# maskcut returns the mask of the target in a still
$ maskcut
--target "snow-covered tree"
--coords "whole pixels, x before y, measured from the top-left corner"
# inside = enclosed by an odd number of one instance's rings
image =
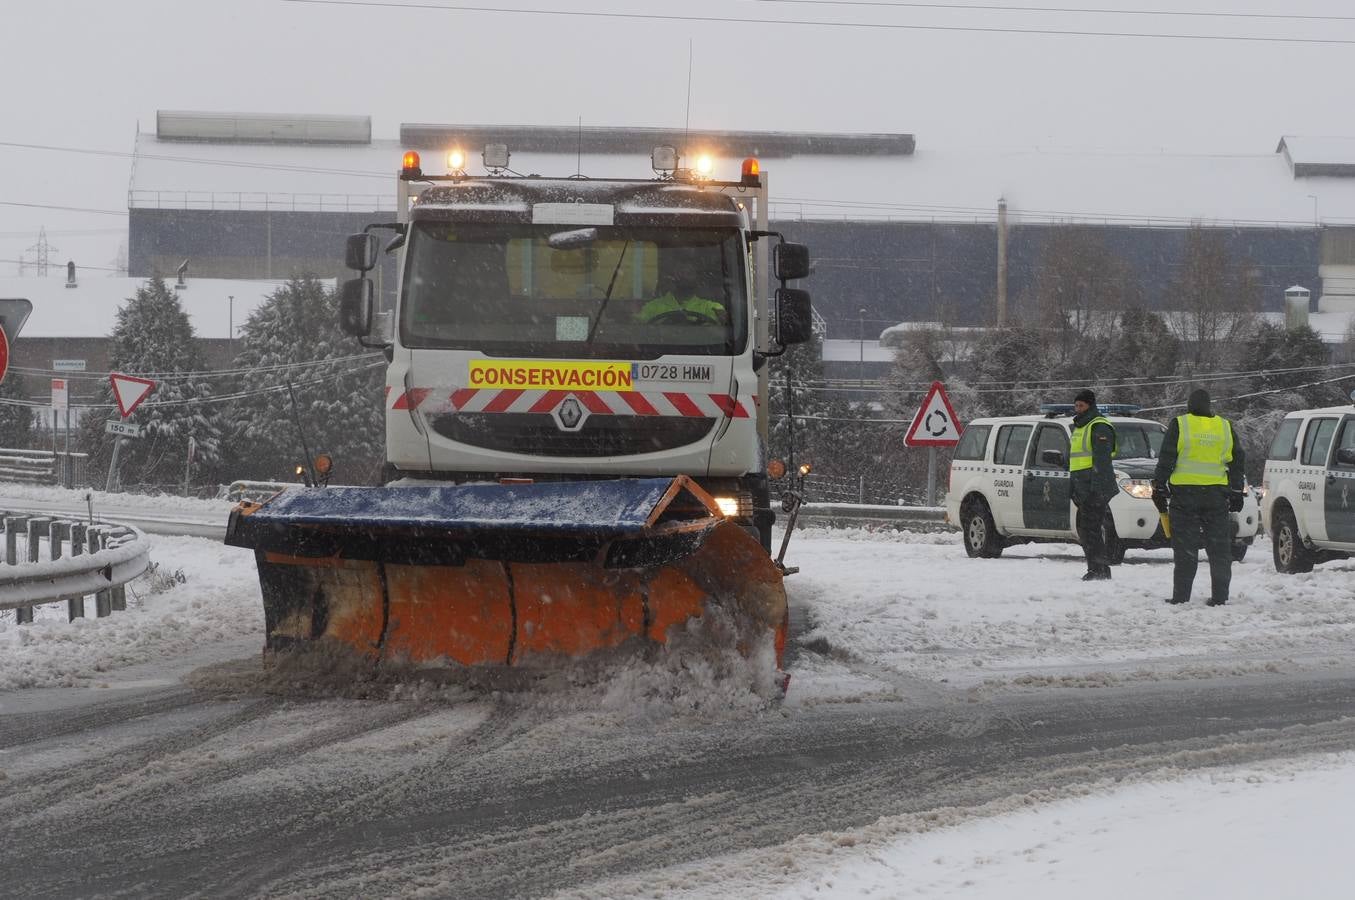
[[[154,391],[129,420],[141,426],[141,437],[124,440],[119,466],[122,484],[169,486],[182,484],[190,437],[196,444],[194,482],[214,481],[221,456],[222,408],[210,402],[214,391],[203,374],[202,354],[188,317],[175,294],[159,277],[153,278],[119,309],[111,337],[110,364],[114,372],[151,378],[158,383]],[[84,417],[80,441],[83,450],[90,454],[91,473],[106,472],[113,447],[113,439],[105,433],[105,421],[118,416],[111,387],[105,389],[103,401],[113,409],[93,411]]]
[[[241,349],[234,364],[241,372],[237,388],[248,395],[234,404],[229,453],[231,476],[290,480],[303,455],[302,433],[310,454],[329,453],[335,461],[335,480],[347,483],[373,483],[378,479],[385,456],[382,394],[384,362],[339,329],[337,295],[313,277],[301,277],[278,289],[258,307],[241,328]],[[287,387],[290,381],[296,400],[295,411]]]
[[[0,385],[0,447],[26,449],[32,445],[34,428],[34,408],[13,402],[28,399],[23,388],[23,378],[11,372]]]

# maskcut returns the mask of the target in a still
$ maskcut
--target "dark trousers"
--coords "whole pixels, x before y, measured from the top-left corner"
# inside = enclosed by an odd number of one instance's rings
[[[1103,532],[1103,521],[1108,512],[1108,500],[1095,494],[1089,494],[1080,499],[1077,505],[1076,524],[1077,533],[1085,554],[1089,572],[1108,574],[1110,570],[1107,557]]]
[[[1208,556],[1211,580],[1211,600],[1224,601],[1228,599],[1231,576],[1232,523],[1228,507],[1228,494],[1226,486],[1190,486],[1172,485],[1169,518],[1174,556],[1173,601],[1189,601],[1198,567],[1198,552],[1203,546]]]

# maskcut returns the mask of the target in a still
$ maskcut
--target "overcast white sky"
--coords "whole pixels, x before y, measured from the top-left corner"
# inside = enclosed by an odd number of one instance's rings
[[[1280,134],[1355,134],[1349,115],[1355,68],[1355,7],[1347,0],[943,0],[936,3],[1218,12],[1349,17],[1347,21],[932,9],[891,5],[899,0],[837,5],[770,0],[374,0],[523,9],[944,26],[1299,37],[1353,43],[1297,44],[631,19],[297,3],[276,0],[33,0],[5,4],[0,70],[7,93],[0,132],[0,272],[8,273],[45,224],[58,261],[107,266],[125,232],[126,216],[9,205],[40,204],[124,212],[130,162],[125,158],[16,148],[13,143],[129,153],[137,127],[153,131],[156,109],[371,114],[376,137],[395,138],[400,122],[638,125],[679,126],[686,115],[688,42],[693,41],[692,127],[915,133],[921,148],[992,146],[1272,152]]]

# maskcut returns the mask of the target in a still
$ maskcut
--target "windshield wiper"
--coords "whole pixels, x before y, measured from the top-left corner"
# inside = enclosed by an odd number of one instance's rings
[[[591,324],[585,341],[586,345],[591,343],[601,322],[625,257],[630,242],[628,238],[624,243],[619,255],[618,261],[609,281],[603,300],[599,307],[596,319]]]

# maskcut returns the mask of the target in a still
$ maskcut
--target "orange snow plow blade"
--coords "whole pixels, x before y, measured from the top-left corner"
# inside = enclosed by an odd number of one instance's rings
[[[512,665],[532,657],[581,657],[631,641],[665,643],[671,630],[719,605],[740,623],[773,636],[779,668],[788,624],[782,573],[753,535],[723,517],[711,497],[684,475],[673,478],[544,483],[290,489],[259,505],[244,504],[231,515],[226,543],[255,549],[266,614],[266,649],[279,650],[332,639],[376,659]]]

